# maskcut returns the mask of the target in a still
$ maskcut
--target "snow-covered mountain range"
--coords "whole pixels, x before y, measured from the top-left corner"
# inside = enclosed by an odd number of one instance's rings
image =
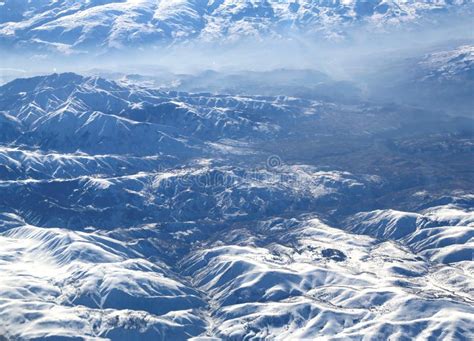
[[[45,340],[177,341],[258,340],[474,340],[474,55],[472,31],[473,0],[0,0],[0,341]]]
[[[443,339],[469,340],[473,338],[474,302],[473,279],[474,225],[472,185],[473,120],[399,105],[375,105],[368,103],[341,103],[285,96],[223,95],[159,90],[136,84],[68,73],[14,80],[0,88],[0,335],[8,339],[46,340],[79,338],[122,340],[248,340]]]
[[[92,48],[105,50],[144,45],[166,45],[171,43],[194,40],[214,42],[235,41],[243,37],[286,36],[296,32],[315,34],[330,39],[341,39],[346,35],[347,31],[359,24],[369,24],[372,30],[380,30],[405,23],[418,24],[441,13],[457,11],[469,13],[472,9],[470,0],[412,1],[378,0],[369,1],[349,0],[274,0],[172,0],[92,0],[88,1],[68,0],[49,1],[5,0],[0,3],[0,42],[5,46],[11,46],[52,50],[67,54],[87,51]]]

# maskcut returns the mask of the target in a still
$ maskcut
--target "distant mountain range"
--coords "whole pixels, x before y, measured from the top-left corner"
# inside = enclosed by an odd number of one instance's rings
[[[348,0],[276,0],[272,1],[250,0],[94,0],[87,1],[71,0],[46,1],[6,0],[0,3],[0,43],[4,46],[11,46],[52,50],[68,54],[94,49],[105,50],[121,49],[125,47],[145,45],[159,45],[196,40],[214,42],[235,41],[245,37],[286,36],[296,32],[315,35],[329,39],[341,39],[353,28],[360,24],[366,24],[376,30],[380,30],[406,23],[415,24],[428,20],[437,14],[471,10],[471,0],[418,1]]]
[[[474,45],[469,44],[459,46],[439,48],[423,55],[389,62],[378,68],[374,66],[374,72],[365,78],[371,92],[370,97],[379,101],[398,101],[428,107],[434,110],[446,110],[454,114],[471,116],[474,105]]]

